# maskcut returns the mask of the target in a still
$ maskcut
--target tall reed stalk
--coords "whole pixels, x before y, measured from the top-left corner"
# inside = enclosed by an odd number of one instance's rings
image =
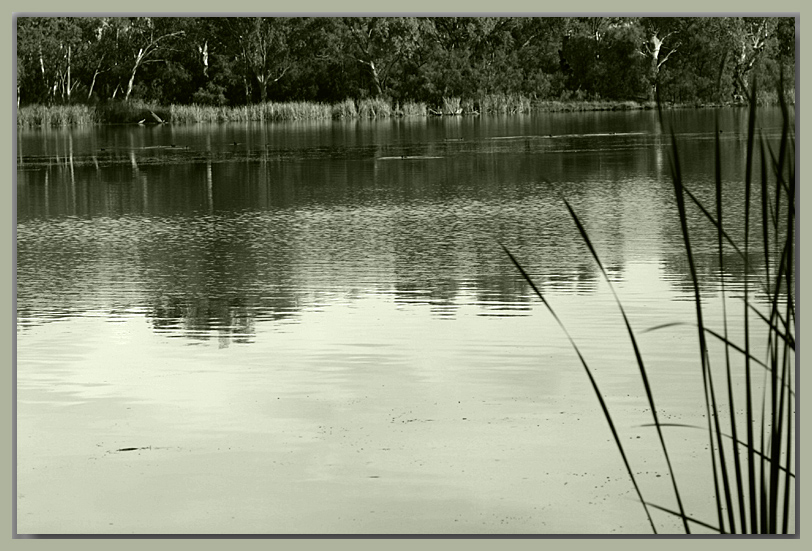
[[[671,169],[676,211],[691,277],[700,374],[703,382],[708,456],[713,485],[707,497],[714,503],[715,519],[697,519],[685,510],[663,432],[676,426],[660,422],[645,364],[628,317],[585,228],[566,198],[563,203],[613,294],[630,339],[652,417],[672,482],[677,509],[645,500],[604,399],[584,357],[542,293],[513,254],[502,245],[509,258],[564,331],[586,371],[635,490],[653,531],[657,531],[649,511],[651,507],[677,517],[688,534],[693,524],[721,534],[787,534],[795,512],[794,501],[796,486],[793,460],[796,447],[793,420],[796,412],[794,382],[796,318],[795,297],[795,235],[796,209],[794,140],[789,111],[780,85],[778,90],[783,117],[781,139],[776,152],[764,138],[756,135],[757,91],[755,81],[751,88],[744,180],[739,190],[744,199],[743,243],[730,237],[738,229],[726,225],[723,204],[722,158],[718,130],[715,141],[715,205],[705,206],[684,184],[677,140],[673,129],[668,129],[671,137]],[[696,208],[715,230],[722,312],[722,332],[708,327],[699,283],[697,257],[692,242],[689,208]],[[725,284],[725,264],[732,251],[744,265],[744,283],[740,306],[743,310],[743,343],[734,342],[729,332],[728,293]],[[719,374],[713,371],[707,344],[708,336],[724,344],[724,392],[728,407],[721,406],[718,392]],[[735,380],[737,368],[744,379],[744,408],[736,405]],[[757,249],[752,246],[750,233],[760,235]],[[753,174],[758,151],[760,168],[758,178]],[[759,205],[752,205],[755,188],[760,194]],[[751,329],[764,340],[758,348]],[[666,129],[665,113],[660,109],[660,123]],[[680,323],[671,323],[653,329],[664,329]]]

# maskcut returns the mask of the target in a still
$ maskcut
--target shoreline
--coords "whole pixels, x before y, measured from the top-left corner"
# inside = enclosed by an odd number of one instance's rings
[[[233,107],[199,105],[195,104],[162,106],[141,101],[113,102],[95,105],[74,104],[70,105],[32,105],[17,108],[17,129],[50,128],[117,124],[140,125],[244,122],[273,122],[315,120],[372,120],[421,117],[465,117],[485,115],[512,115],[542,113],[650,110],[658,109],[656,101],[589,101],[533,100],[524,97],[494,95],[475,100],[445,99],[444,105],[432,107],[420,102],[393,103],[383,99],[346,100],[337,104],[327,104],[312,102],[271,102]],[[746,103],[708,103],[688,102],[680,103],[664,102],[664,109],[713,109],[746,107]]]

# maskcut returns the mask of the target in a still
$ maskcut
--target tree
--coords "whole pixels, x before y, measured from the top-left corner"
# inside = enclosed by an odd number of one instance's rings
[[[438,104],[448,97],[475,100],[490,94],[520,95],[548,99],[575,92],[575,98],[638,99],[659,94],[665,99],[681,102],[716,102],[742,99],[752,78],[774,83],[783,71],[791,90],[795,71],[795,18],[735,17],[543,17],[349,17],[339,18],[185,17],[21,17],[17,19],[17,92],[19,104],[91,101],[98,97],[130,99],[136,97],[158,102],[216,104],[294,100],[336,102],[368,95],[399,101],[421,101]]]
[[[33,100],[51,103],[56,101],[69,102],[74,91],[81,82],[76,77],[74,59],[81,60],[86,46],[81,23],[88,20],[81,18],[53,17],[26,17],[17,19],[17,57],[23,69],[19,74],[23,77],[18,83],[20,95],[24,92]]]
[[[137,72],[144,64],[164,62],[159,56],[172,46],[172,39],[184,35],[184,30],[176,30],[177,18],[130,17],[128,18],[109,18],[108,20],[116,37],[116,42],[122,55],[121,57],[123,66],[126,70],[127,81],[124,99],[129,100],[132,92]],[[118,85],[113,92],[114,97],[118,89]]]
[[[560,52],[565,34],[565,18],[558,17],[522,18],[514,34],[517,47],[517,63],[523,77],[522,92],[532,96],[539,96],[547,98],[558,97],[561,93],[563,84],[560,75]]]
[[[679,35],[681,28],[682,18],[654,17],[644,17],[639,20],[646,38],[640,53],[649,60],[650,99],[654,99],[657,95],[660,71],[663,66],[668,60],[680,47]]]
[[[301,18],[266,17],[238,18],[229,17],[212,20],[212,24],[218,31],[218,39],[222,48],[238,59],[258,90],[260,103],[267,101],[268,88],[282,79],[293,66],[297,59],[297,54],[302,45],[299,34],[302,22]],[[245,86],[247,99],[251,97],[251,87],[246,79]]]
[[[389,80],[398,65],[410,60],[421,45],[425,23],[417,18],[409,17],[382,18],[378,17],[344,17],[342,21],[349,37],[348,54],[366,69],[373,88],[373,95],[382,97],[388,89]]]
[[[728,29],[732,43],[733,57],[734,98],[739,99],[749,94],[748,76],[762,56],[769,43],[774,39],[777,28],[777,19],[768,17],[737,17],[728,19]]]

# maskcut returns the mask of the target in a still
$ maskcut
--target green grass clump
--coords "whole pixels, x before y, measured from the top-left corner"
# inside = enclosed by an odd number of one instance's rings
[[[261,116],[260,121],[282,121],[305,120],[320,120],[333,118],[333,109],[328,105],[312,102],[268,102],[262,105]]]
[[[459,97],[444,97],[441,112],[444,115],[458,115],[462,113],[461,100]]]
[[[408,101],[399,106],[398,113],[400,116],[409,117],[417,117],[419,116],[424,117],[428,115],[428,109],[426,104],[422,102],[416,102]]]
[[[357,110],[359,118],[375,119],[376,118],[387,118],[392,117],[394,112],[392,104],[388,100],[381,98],[365,98],[367,99],[362,99],[357,102]]]
[[[60,105],[50,106],[32,105],[19,108],[17,114],[17,126],[22,128],[72,126],[91,125],[99,122],[96,110],[86,105]]]
[[[525,114],[533,112],[556,112],[649,109],[656,107],[652,102],[642,104],[631,101],[533,101],[523,96],[499,94],[491,94],[476,98],[446,97],[437,109],[431,109],[423,102],[408,101],[394,104],[389,99],[374,98],[355,101],[350,99],[331,105],[314,102],[270,102],[231,107],[207,104],[173,105],[166,107],[138,100],[124,101],[110,101],[95,105],[54,105],[50,106],[32,105],[17,109],[17,126],[21,128],[72,126],[96,124],[151,124],[166,122],[179,124],[237,122],[261,122],[336,119],[372,119],[436,115],[483,114]]]
[[[531,99],[521,95],[495,94],[487,94],[478,98],[478,102],[481,114],[497,114],[501,115],[508,114],[526,114],[532,111]]]
[[[690,534],[692,524],[722,534],[787,534],[794,511],[796,487],[793,460],[797,448],[793,422],[796,413],[794,368],[797,317],[795,303],[795,252],[796,188],[793,133],[786,101],[781,103],[784,120],[778,151],[756,136],[757,100],[755,82],[751,93],[744,180],[739,188],[744,198],[743,228],[733,228],[726,224],[722,201],[721,150],[716,132],[715,197],[713,204],[702,204],[683,183],[677,140],[671,129],[671,166],[677,218],[683,235],[684,249],[691,275],[698,342],[698,374],[703,380],[705,427],[693,427],[705,431],[713,486],[707,496],[715,505],[716,519],[698,519],[686,512],[663,433],[676,427],[660,421],[646,366],[627,315],[584,226],[565,198],[564,204],[614,296],[630,339],[652,419],[673,486],[676,509],[645,500],[605,401],[588,364],[549,303],[513,254],[503,245],[505,252],[566,334],[588,376],[634,488],[653,531],[657,531],[650,513],[654,508],[679,518],[685,532]],[[708,328],[699,284],[697,258],[692,246],[689,207],[697,208],[716,234],[723,327],[719,329]],[[743,342],[734,342],[729,332],[724,272],[726,261],[732,253],[744,266],[744,291],[734,306],[743,308]],[[710,336],[724,345],[723,369],[712,369],[707,343]],[[738,368],[745,381],[744,396],[737,397],[733,371]],[[765,339],[758,344],[751,338],[751,325],[758,324]],[[754,174],[756,156],[760,156],[760,174]],[[759,236],[758,243],[750,243],[751,233]],[[756,293],[761,298],[759,307],[752,299]],[[661,125],[665,128],[665,115],[660,109]],[[738,242],[730,235],[744,235]],[[677,323],[651,329],[664,329]],[[777,97],[784,97],[780,86]]]
[[[652,101],[641,102],[628,100],[624,101],[590,100],[553,100],[551,101],[537,101],[533,103],[533,110],[541,112],[576,112],[599,111],[633,110],[646,109],[654,109],[658,107],[657,103]]]
[[[60,106],[26,106],[18,109],[17,127],[66,126],[89,124],[125,124],[171,122],[178,124],[235,122],[262,122],[366,118],[371,119],[399,117],[427,116],[428,110],[425,103],[409,101],[402,104],[393,105],[390,100],[382,98],[373,98],[357,101],[349,99],[333,105],[315,102],[269,102],[231,107],[225,106],[196,104],[186,105],[172,105],[167,108],[137,100],[128,102],[113,101],[93,106],[78,105]]]
[[[171,117],[170,111],[157,105],[139,101],[111,101],[93,106],[80,104],[43,106],[39,105],[24,106],[17,110],[17,127],[51,127],[74,126],[97,124],[133,124],[141,122],[148,123],[168,122]]]
[[[350,119],[358,117],[358,112],[354,100],[351,99],[347,99],[332,106],[332,118],[339,119]]]

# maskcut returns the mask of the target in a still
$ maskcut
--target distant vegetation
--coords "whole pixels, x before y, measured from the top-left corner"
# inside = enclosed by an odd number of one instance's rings
[[[17,19],[17,97],[21,126],[154,121],[150,111],[164,109],[162,120],[185,121],[263,120],[525,112],[533,109],[620,108],[650,106],[658,93],[664,102],[694,105],[739,103],[748,93],[746,82],[756,75],[763,82],[776,82],[783,71],[790,96],[794,93],[795,59],[795,22],[793,18],[735,17],[691,18],[601,17],[399,17],[395,18],[345,17],[322,18],[242,17],[218,18],[184,17],[22,17]],[[758,97],[761,102],[777,101],[774,91],[766,90]]]

